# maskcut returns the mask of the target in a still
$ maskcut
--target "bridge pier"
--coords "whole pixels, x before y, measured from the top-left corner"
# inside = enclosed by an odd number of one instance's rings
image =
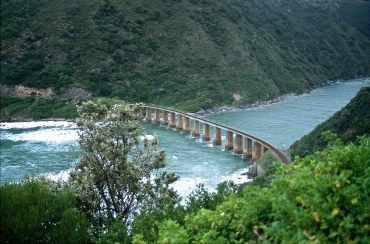
[[[199,137],[200,135],[200,122],[198,120],[194,120],[193,128],[192,133],[192,137]]]
[[[235,154],[243,154],[243,145],[242,136],[240,134],[236,134],[235,139],[234,155]]]
[[[160,110],[159,109],[155,109],[155,113],[154,124],[160,124]]]
[[[254,143],[254,148],[253,152],[254,154],[252,158],[253,162],[254,161],[258,160],[261,156],[261,144],[256,141]]]
[[[170,112],[170,123],[169,127],[172,128],[176,128],[176,114],[174,112]]]
[[[184,125],[183,132],[186,133],[190,133],[190,118],[188,117],[184,117]]]
[[[234,146],[233,137],[233,132],[229,131],[227,131],[226,134],[226,139],[225,150],[228,151],[233,150]]]
[[[183,119],[182,115],[178,114],[178,118],[176,126],[176,130],[182,131],[183,129]]]
[[[210,125],[205,123],[204,122],[203,129],[202,141],[210,141]]]
[[[268,148],[262,145],[261,148],[261,156],[270,149],[268,149]]]
[[[169,122],[168,121],[168,112],[166,111],[162,111],[162,117],[163,115],[162,122],[162,126],[168,126]]]
[[[221,134],[221,128],[215,127],[214,130],[214,135],[213,146],[218,146],[222,145]]]
[[[151,116],[151,108],[148,108],[147,106],[146,111],[146,122],[151,122],[152,121]]]
[[[140,122],[143,118],[143,117],[142,113],[138,113],[136,116],[136,120],[140,120]]]
[[[252,151],[253,153],[252,146],[252,139],[248,138],[245,138],[244,150],[243,154],[243,158],[252,158]]]

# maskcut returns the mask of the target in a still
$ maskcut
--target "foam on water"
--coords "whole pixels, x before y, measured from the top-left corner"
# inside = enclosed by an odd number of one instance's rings
[[[51,143],[58,143],[71,141],[75,141],[78,139],[78,135],[76,130],[70,129],[66,129],[62,127],[60,128],[52,127],[54,128],[42,128],[38,130],[30,131],[26,130],[22,133],[10,133],[4,134],[1,139],[6,139],[14,141],[35,141]]]
[[[30,122],[6,122],[0,123],[0,130],[5,129],[28,129],[42,127],[67,127],[76,128],[76,124],[71,122],[61,121],[34,121]]]
[[[140,136],[140,140],[144,140],[145,138],[150,141],[151,140],[155,139],[154,138],[154,136],[152,135],[146,135],[144,136]]]
[[[181,177],[179,180],[172,184],[171,183],[171,187],[177,191],[179,195],[184,197],[189,195],[191,192],[195,190],[197,185],[201,183],[204,183],[208,181],[208,179],[199,177],[194,178],[186,177]],[[214,191],[216,189],[212,188],[208,188],[208,190]]]
[[[39,121],[37,122],[26,122],[4,123],[0,123],[0,131],[2,140],[10,140],[15,142],[20,141],[28,141],[52,143],[59,143],[71,141],[76,141],[78,137],[76,126],[77,124],[63,121]]]
[[[69,168],[68,170],[64,170],[58,173],[45,173],[44,176],[49,179],[54,181],[58,181],[67,182],[69,177],[69,174],[71,170]]]
[[[247,182],[251,182],[253,180],[251,179],[246,179],[246,174],[248,171],[248,169],[241,169],[230,175],[226,175],[221,177],[222,180],[219,182],[227,181],[231,181],[238,185],[240,185]]]

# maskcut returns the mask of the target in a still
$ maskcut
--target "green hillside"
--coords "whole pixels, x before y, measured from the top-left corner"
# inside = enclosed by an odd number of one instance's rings
[[[224,105],[243,105],[273,99],[283,94],[304,92],[328,80],[366,75],[370,75],[370,45],[366,25],[370,21],[352,18],[352,14],[360,9],[366,14],[370,1],[349,1],[227,0],[109,0],[82,0],[78,1],[64,0],[1,0],[1,85],[23,85],[28,87],[45,88],[52,87],[54,92],[58,93],[73,85],[89,91],[95,96],[111,97],[131,101],[147,102],[192,111]]]
[[[302,157],[314,153],[314,152],[323,150],[327,145],[323,136],[322,133],[329,130],[333,133],[337,134],[339,138],[341,138],[344,143],[352,142],[356,142],[356,136],[370,135],[370,110],[369,106],[370,102],[370,87],[363,87],[351,101],[343,108],[326,121],[317,126],[314,130],[293,144],[290,148],[293,155],[298,155]]]

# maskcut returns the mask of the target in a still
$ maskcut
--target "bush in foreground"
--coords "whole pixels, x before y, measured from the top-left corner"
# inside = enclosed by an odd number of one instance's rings
[[[358,147],[352,144],[345,146],[339,139],[326,149],[315,154],[302,159],[296,158],[294,164],[288,165],[276,164],[276,179],[272,180],[271,188],[263,188],[255,186],[245,188],[242,196],[232,195],[215,210],[202,209],[195,215],[189,215],[185,217],[185,225],[173,220],[163,221],[159,226],[159,243],[243,243],[248,242],[255,243],[259,242],[270,243],[298,243],[302,242],[333,243],[370,243],[370,151],[369,138],[361,137]],[[140,236],[135,236],[135,241],[140,244]]]
[[[0,186],[1,206],[1,226],[0,243],[84,243],[88,242],[88,235],[86,219],[84,215],[79,214],[76,208],[76,196],[72,191],[65,189],[54,192],[40,181],[35,179],[28,179],[18,183],[7,183]]]

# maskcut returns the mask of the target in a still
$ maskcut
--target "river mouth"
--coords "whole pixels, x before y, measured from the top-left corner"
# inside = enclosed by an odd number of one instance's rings
[[[292,143],[311,131],[318,125],[330,117],[344,106],[354,97],[361,87],[370,85],[370,78],[360,78],[344,82],[336,82],[317,88],[310,93],[297,96],[289,96],[277,103],[258,107],[208,114],[205,118],[252,134],[269,141],[280,149],[287,149]],[[20,181],[25,174],[49,173],[54,178],[65,178],[74,161],[78,159],[77,132],[74,123],[65,121],[42,121],[40,122],[0,123],[1,142],[0,146],[1,158],[1,182],[10,181]],[[238,184],[248,181],[247,176],[243,175],[251,164],[250,160],[242,159],[241,155],[235,155],[230,151],[224,151],[225,139],[225,133],[222,134],[222,146],[213,146],[212,141],[202,142],[200,138],[194,138],[187,134],[165,127],[151,123],[141,122],[148,135],[158,135],[159,142],[158,149],[164,148],[166,152],[167,171],[174,172],[180,176],[180,180],[173,187],[183,196],[187,196],[199,183],[203,183],[208,190],[214,190],[219,182],[226,180],[232,180]],[[211,138],[213,138],[213,129],[211,129]]]

